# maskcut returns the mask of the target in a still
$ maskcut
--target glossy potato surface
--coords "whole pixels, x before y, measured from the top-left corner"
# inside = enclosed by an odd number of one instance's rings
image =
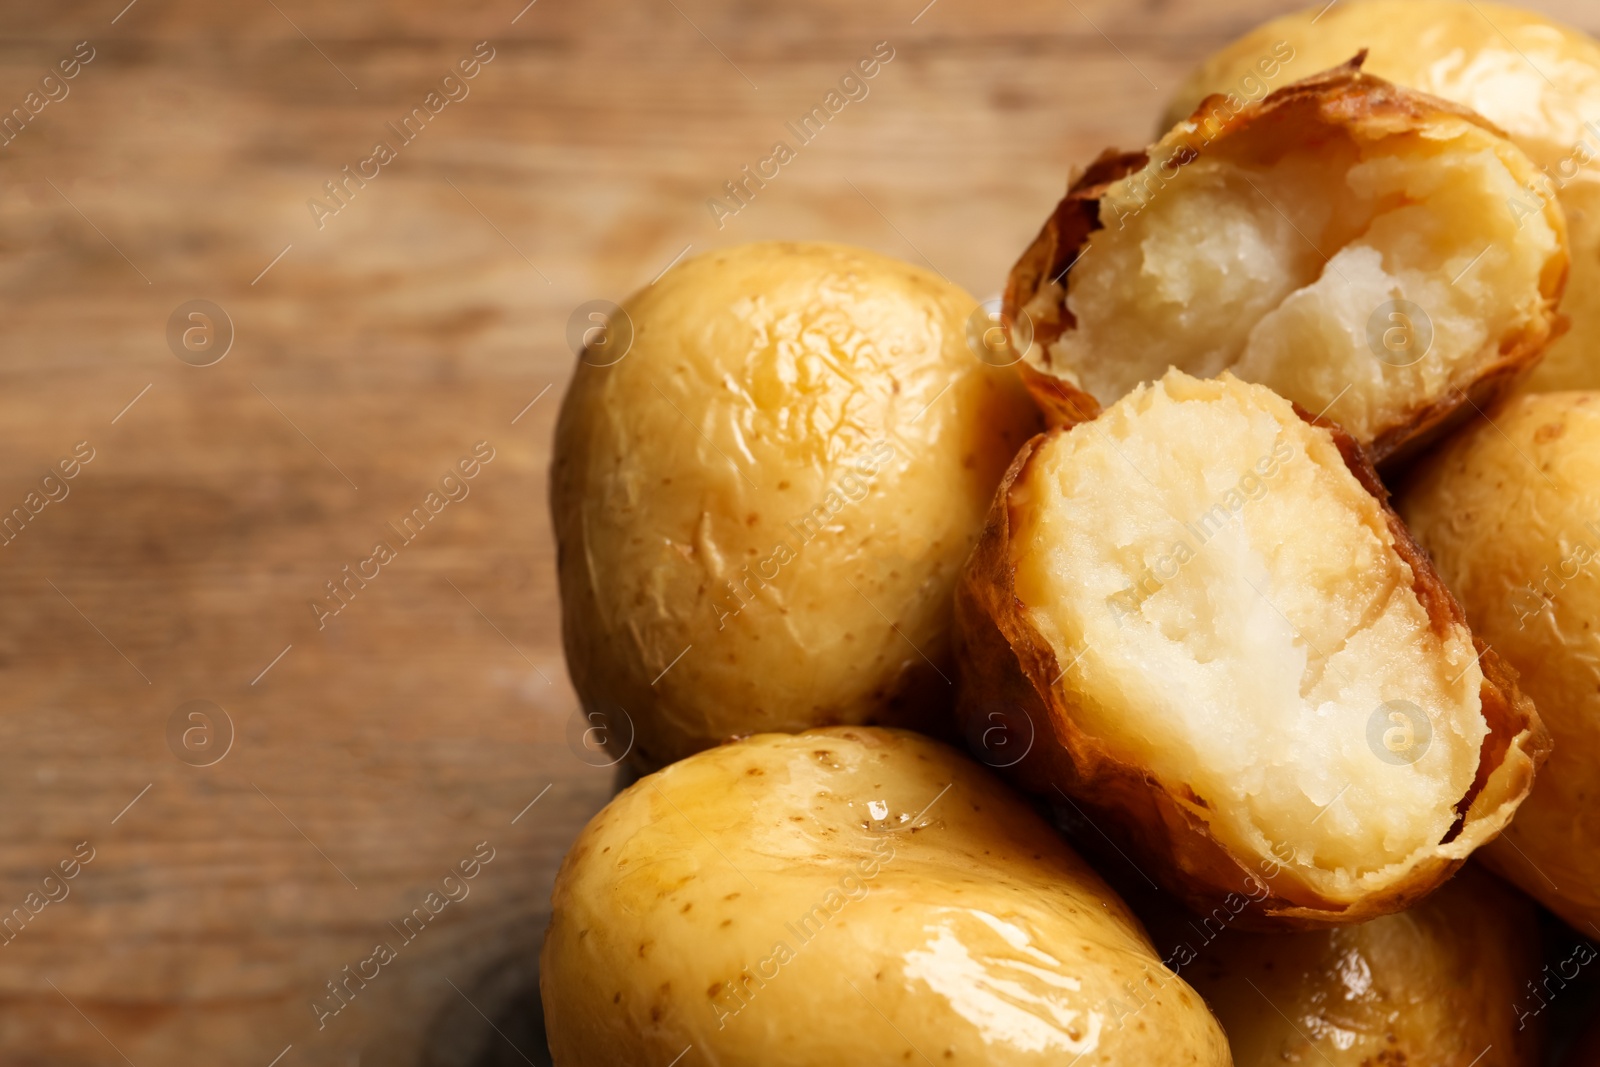
[[[586,710],[625,710],[637,734],[633,755],[648,769],[737,735],[841,723],[888,722],[925,728],[949,702],[948,629],[953,585],[1001,474],[1038,419],[1013,370],[981,361],[966,341],[975,300],[935,274],[870,252],[835,245],[773,242],[726,249],[687,260],[629,300],[603,351],[590,348],[566,396],[558,427],[551,481],[567,663]],[[618,359],[615,350],[631,321],[632,345]]]
[[[1301,11],[1267,22],[1206,60],[1172,98],[1163,129],[1188,116],[1209,93],[1223,94],[1234,111],[1295,80],[1344,62],[1361,49],[1369,49],[1366,72],[1471,108],[1504,130],[1545,172],[1512,199],[1535,211],[1543,198],[1554,196],[1565,208],[1570,228],[1571,276],[1561,309],[1572,321],[1571,333],[1556,341],[1530,379],[1529,388],[1546,390],[1600,387],[1600,124],[1600,47],[1590,36],[1535,13],[1484,0],[1347,0],[1331,6],[1320,1]]]
[[[1465,609],[1474,631],[1521,673],[1520,687],[1532,698],[1554,740],[1553,753],[1503,837],[1486,849],[1486,860],[1586,936],[1597,936],[1600,923],[1600,392],[1573,392],[1521,396],[1464,432],[1427,461],[1400,497],[1401,511]]]
[[[796,735],[763,735],[703,752],[647,777],[613,800],[586,828],[558,875],[541,966],[541,986],[552,1052],[558,1067],[685,1063],[741,1067],[838,1067],[845,1064],[1058,1065],[1225,1065],[1229,1058],[1221,1031],[1192,989],[1161,964],[1127,907],[1031,809],[975,764],[949,747],[906,731],[838,726]]]
[[[1287,1063],[1321,1063],[1331,1067],[1367,1067],[1390,1064],[1443,1064],[1483,1067],[1536,1067],[1542,1027],[1525,984],[1539,973],[1539,932],[1532,903],[1493,877],[1468,867],[1446,886],[1407,912],[1333,930],[1277,935],[1227,932],[1199,951],[1197,962],[1182,971],[1209,1002],[1228,1034],[1236,1067],[1275,1067]]]

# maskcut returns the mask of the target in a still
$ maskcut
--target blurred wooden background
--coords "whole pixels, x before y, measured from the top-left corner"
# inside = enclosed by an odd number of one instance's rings
[[[1275,0],[960,0],[770,4],[732,0],[363,0],[335,5],[298,0],[11,0],[0,8],[0,113],[24,106],[44,75],[87,40],[95,57],[0,153],[0,511],[24,505],[48,466],[86,440],[96,457],[0,551],[0,917],[19,907],[32,917],[0,947],[0,1062],[13,1065],[453,1065],[542,1062],[532,981],[553,870],[568,842],[610,793],[611,772],[584,764],[566,742],[574,702],[562,665],[544,477],[553,420],[574,359],[563,337],[573,308],[644,286],[688,250],[774,237],[836,239],[933,265],[980,297],[991,295],[1064,186],[1068,170],[1109,145],[1142,145],[1170,89],[1199,56],[1288,5]],[[895,54],[876,79],[744,209],[719,228],[705,205],[882,40]],[[309,603],[359,560],[480,440],[496,453],[471,486],[321,629]],[[359,160],[481,40],[495,55],[468,87],[319,230],[306,201]],[[495,853],[469,887],[319,1031],[313,1004],[482,842]],[[188,366],[168,349],[168,316],[192,298],[214,301],[233,320],[232,350],[214,366]],[[176,708],[210,700],[232,719],[232,747],[210,767],[181,762],[167,737]],[[35,915],[44,876],[83,841],[95,857]],[[1543,0],[1534,7],[1599,30],[1600,9],[1581,0]]]

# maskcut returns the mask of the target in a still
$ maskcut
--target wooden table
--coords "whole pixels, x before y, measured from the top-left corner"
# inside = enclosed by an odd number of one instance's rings
[[[613,772],[580,761],[566,740],[575,701],[562,666],[545,482],[552,423],[573,359],[564,339],[569,313],[590,298],[622,299],[690,252],[775,236],[843,240],[932,265],[980,296],[991,295],[1064,186],[1068,170],[1111,144],[1142,144],[1175,82],[1200,55],[1286,5],[1273,0],[1144,0],[744,4],[699,0],[470,0],[466,3],[147,0],[17,1],[0,8],[0,108],[18,107],[80,40],[92,55],[0,152],[0,508],[25,508],[1,550],[0,909],[24,909],[0,938],[0,1062],[41,1066],[540,1063],[534,967],[554,866],[579,827],[609,796]],[[706,204],[882,40],[895,56],[847,109],[737,215],[717,220]],[[495,457],[406,545],[392,530],[478,442]],[[481,40],[488,56],[408,144],[392,131]],[[221,333],[168,343],[168,318],[190,300],[212,301],[232,321],[232,345],[218,363]],[[380,940],[399,949],[335,1016],[326,983],[362,969]],[[325,583],[343,580],[385,540],[396,554],[334,614]],[[468,888],[407,942],[400,920],[457,884]],[[81,441],[94,457],[69,481],[39,479]],[[1596,30],[1600,11],[1577,0],[1534,5]],[[43,879],[76,850],[94,855],[69,881]],[[451,868],[493,850],[470,883],[444,882]],[[178,709],[198,699],[213,706],[209,723]],[[378,139],[393,141],[394,159],[368,164]],[[345,182],[337,214],[323,183]]]

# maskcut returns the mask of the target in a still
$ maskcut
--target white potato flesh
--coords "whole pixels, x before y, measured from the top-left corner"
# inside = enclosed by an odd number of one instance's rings
[[[1360,142],[1344,134],[1291,148],[1270,163],[1230,158],[1222,140],[1184,167],[1158,161],[1113,185],[1100,204],[1103,228],[1094,232],[1067,280],[1066,304],[1078,323],[1049,350],[1049,366],[1107,405],[1172,366],[1208,378],[1228,368],[1245,381],[1260,382],[1315,412],[1324,410],[1364,443],[1405,420],[1417,406],[1470,385],[1499,354],[1499,343],[1542,312],[1541,280],[1562,239],[1542,213],[1510,207],[1524,196],[1486,131],[1461,119],[1437,123],[1438,135],[1407,134]],[[1380,310],[1393,301],[1407,301],[1423,310],[1399,320]]]
[[[1056,684],[1079,709],[1080,727],[1175,791],[1186,786],[1207,805],[1213,834],[1240,857],[1271,857],[1319,892],[1377,889],[1446,837],[1475,776],[1487,727],[1481,708],[1482,673],[1465,626],[1436,630],[1413,588],[1414,571],[1398,552],[1382,506],[1350,472],[1330,432],[1304,422],[1283,398],[1227,375],[1206,382],[1173,371],[1156,384],[1137,389],[1097,419],[1047,441],[1036,456],[1024,503],[1016,512],[1016,591],[1067,669]],[[1386,757],[1369,742],[1370,720],[1384,706],[1421,709],[1429,737]]]
[[[1317,0],[1302,9],[1264,23],[1207,59],[1174,95],[1163,130],[1187,118],[1210,93],[1226,94],[1227,106],[1236,110],[1291,81],[1346,62],[1361,49],[1370,50],[1363,68],[1369,74],[1469,107],[1503,130],[1541,169],[1519,197],[1527,205],[1552,196],[1559,200],[1571,228],[1571,277],[1560,309],[1571,319],[1571,331],[1556,339],[1530,377],[1527,388],[1547,390],[1600,388],[1600,124],[1600,45],[1588,34],[1517,6],[1480,0],[1343,0],[1336,4]]]

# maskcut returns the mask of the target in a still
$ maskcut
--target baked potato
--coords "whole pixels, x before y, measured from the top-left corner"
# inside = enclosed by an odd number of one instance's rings
[[[1033,740],[1008,773],[1033,794],[1069,797],[1172,893],[1203,913],[1227,899],[1245,899],[1241,923],[1277,928],[1348,924],[1405,909],[1442,883],[1465,858],[1504,826],[1528,790],[1548,742],[1536,714],[1494,652],[1475,641],[1455,603],[1389,506],[1373,468],[1349,436],[1262,387],[1231,376],[1200,380],[1174,370],[1152,385],[1140,386],[1091,421],[1053,429],[1025,445],[1007,474],[957,590],[958,716],[968,728]]]
[[[1534,907],[1526,898],[1470,865],[1438,891],[1408,911],[1352,926],[1289,934],[1253,934],[1222,928],[1217,917],[1202,918],[1176,936],[1195,952],[1195,961],[1181,971],[1205,998],[1227,1033],[1235,1067],[1279,1067],[1286,1063],[1319,1063],[1331,1067],[1370,1067],[1389,1064],[1494,1067],[1539,1067],[1544,1027],[1525,986],[1540,974],[1540,933]]]
[[[1227,1065],[1226,1039],[1198,996],[1162,963],[1129,910],[1026,803],[957,751],[909,731],[837,726],[794,734],[765,734],[702,752],[646,778],[617,797],[585,828],[558,873],[539,973],[550,1046],[556,1067],[614,1067],[619,1064],[717,1063],[725,1067],[802,1067],[923,1062],[992,1065]]]
[[[627,301],[618,334],[631,324],[631,350],[581,361],[560,413],[550,479],[568,669],[585,708],[602,715],[619,707],[633,723],[633,758],[648,769],[744,733],[883,721],[935,730],[953,694],[948,636],[952,589],[1000,476],[1039,419],[1014,371],[983,360],[966,343],[967,322],[979,305],[957,287],[927,271],[869,252],[828,244],[768,242],[721,250],[687,260]]]
[[[1517,212],[1531,212],[1552,197],[1562,202],[1570,225],[1571,277],[1561,309],[1572,321],[1572,330],[1555,342],[1528,381],[1531,389],[1600,388],[1600,125],[1600,48],[1591,37],[1538,14],[1483,0],[1345,0],[1333,5],[1318,0],[1314,5],[1264,24],[1206,60],[1174,96],[1163,129],[1191,115],[1210,93],[1222,97],[1210,106],[1237,111],[1290,80],[1342,63],[1362,49],[1369,50],[1365,70],[1388,80],[1469,107],[1508,133],[1542,171],[1507,200]]]
[[[1445,583],[1459,599],[1475,632],[1521,673],[1522,687],[1535,703],[1554,740],[1554,750],[1533,791],[1499,841],[1485,850],[1485,860],[1588,937],[1600,937],[1600,630],[1600,392],[1521,395],[1453,439],[1421,465],[1400,495],[1400,508],[1420,543],[1430,552]]]
[[[1540,173],[1527,155],[1479,115],[1363,73],[1357,60],[1287,87],[1237,111],[1209,99],[1145,153],[1106,153],[1077,180],[1010,274],[1005,303],[1010,316],[1032,322],[1034,341],[1021,368],[1030,388],[1055,422],[1083,420],[1171,366],[1205,378],[1229,369],[1339,423],[1381,463],[1445,430],[1453,417],[1504,393],[1538,359],[1558,329],[1557,308],[1567,273],[1566,220],[1554,200],[1517,213],[1507,202]]]

